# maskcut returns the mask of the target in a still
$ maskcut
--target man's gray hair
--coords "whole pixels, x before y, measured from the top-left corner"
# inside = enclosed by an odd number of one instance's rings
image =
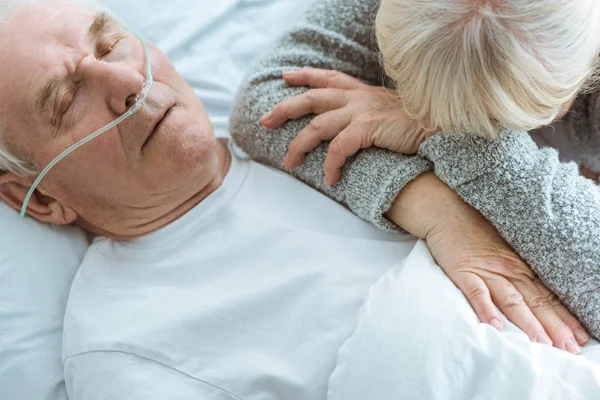
[[[36,176],[36,173],[31,162],[27,159],[16,156],[15,153],[10,150],[3,139],[4,133],[0,128],[0,175],[1,175],[7,172],[11,172],[24,177]]]
[[[17,156],[8,146],[4,139],[6,135],[5,130],[0,127],[0,175],[7,172],[11,172],[21,176],[27,177],[36,175],[32,162]],[[11,17],[22,7],[28,5],[47,1],[72,2],[85,5],[97,10],[105,9],[98,1],[94,0],[0,0],[0,35],[2,28]]]

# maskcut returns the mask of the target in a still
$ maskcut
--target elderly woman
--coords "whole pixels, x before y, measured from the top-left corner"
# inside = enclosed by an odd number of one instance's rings
[[[395,229],[389,220],[427,241],[433,255],[447,274],[464,293],[482,321],[501,329],[496,306],[534,340],[577,353],[579,349],[574,339],[583,344],[587,337],[563,307],[503,244],[502,240],[486,229],[472,209],[447,208],[446,198],[440,195],[435,204],[436,191],[444,192],[443,184],[429,172],[435,170],[436,175],[487,218],[541,279],[596,337],[600,337],[600,250],[600,201],[596,187],[581,176],[572,164],[560,164],[555,151],[547,149],[539,150],[525,133],[505,131],[498,141],[476,139],[469,135],[435,135],[420,145],[420,156],[404,156],[375,148],[366,149],[348,161],[338,185],[328,186],[340,176],[323,176],[323,162],[332,175],[345,159],[340,141],[336,139],[334,154],[326,157],[327,146],[316,146],[324,139],[331,139],[347,126],[360,139],[360,132],[405,131],[408,127],[398,105],[380,83],[392,86],[380,67],[373,27],[379,1],[330,0],[314,7],[304,20],[288,33],[255,69],[241,93],[232,121],[232,134],[251,156],[279,168],[291,167],[295,176],[345,205],[358,215],[384,229]],[[567,65],[580,65],[584,77],[590,75],[598,49],[585,35],[597,35],[597,5],[592,2],[574,3],[556,2],[579,18],[560,26],[573,36],[557,49],[565,49],[578,42],[588,46],[581,50],[572,49],[574,58]],[[403,209],[403,201],[429,201],[429,209],[446,208],[446,213],[455,213],[454,227],[462,238],[462,246],[452,247],[433,232],[421,229],[416,222],[431,218],[424,203],[421,215],[408,215]],[[593,145],[597,140],[586,126],[595,126],[593,95],[579,98],[574,107],[582,112],[571,116],[570,140],[589,168]],[[354,80],[340,73],[309,70],[287,72],[305,66],[342,71],[361,80]],[[583,85],[580,73],[579,88],[575,85],[560,95],[564,102]],[[408,137],[406,147],[418,148],[423,137]],[[561,104],[544,111],[550,120],[560,112]],[[471,13],[466,12],[464,24],[479,22]],[[584,3],[592,8],[585,13],[575,11]],[[431,40],[426,34],[413,40]],[[524,35],[514,35],[513,40],[524,40]],[[471,2],[454,3],[470,8]],[[491,15],[498,24],[502,17]],[[304,153],[316,147],[314,151],[304,157]],[[307,92],[302,86],[316,88]]]

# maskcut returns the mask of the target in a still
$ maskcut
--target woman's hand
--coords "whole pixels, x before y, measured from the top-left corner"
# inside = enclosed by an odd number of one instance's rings
[[[425,239],[434,258],[447,275],[463,293],[482,322],[488,323],[499,329],[503,329],[499,311],[528,335],[533,341],[550,344],[578,355],[580,350],[578,344],[583,345],[589,338],[578,321],[539,280],[527,265],[500,236],[492,225],[476,210],[466,203],[433,174],[429,173],[417,178],[402,189],[386,216],[416,236]]]
[[[367,85],[352,77],[337,71],[307,68],[283,73],[283,78],[288,84],[294,86],[309,86],[311,90],[277,104],[271,111],[260,119],[263,126],[273,129],[278,128],[290,119],[297,119],[310,114],[317,114],[310,123],[291,143],[284,163],[285,167],[291,169],[300,166],[304,161],[304,156],[326,140],[331,140],[328,153],[324,163],[325,177],[325,184],[333,185],[340,179],[341,169],[347,158],[363,148],[375,146],[406,154],[415,154],[423,141],[433,133],[417,128],[416,123],[405,115],[401,105],[386,88]]]

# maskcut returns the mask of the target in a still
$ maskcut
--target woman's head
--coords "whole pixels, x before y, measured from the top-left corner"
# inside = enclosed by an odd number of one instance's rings
[[[593,83],[600,46],[600,2],[596,0],[382,0],[376,19],[376,32],[385,71],[396,83],[399,96],[408,114],[430,130],[440,129],[445,132],[464,131],[486,137],[496,137],[501,129],[529,130],[551,123],[578,92]]]

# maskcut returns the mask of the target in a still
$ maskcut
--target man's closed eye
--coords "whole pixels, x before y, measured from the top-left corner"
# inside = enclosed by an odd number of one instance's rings
[[[61,129],[67,129],[73,124],[73,118],[67,119],[64,117],[68,117],[71,110],[75,102],[80,85],[76,85],[61,96],[61,100],[58,102],[59,106],[54,118],[52,120],[52,125],[54,129],[54,134],[56,137]],[[96,47],[95,55],[98,60],[102,60],[112,53],[119,43],[126,37],[120,33],[106,37],[99,41]]]

